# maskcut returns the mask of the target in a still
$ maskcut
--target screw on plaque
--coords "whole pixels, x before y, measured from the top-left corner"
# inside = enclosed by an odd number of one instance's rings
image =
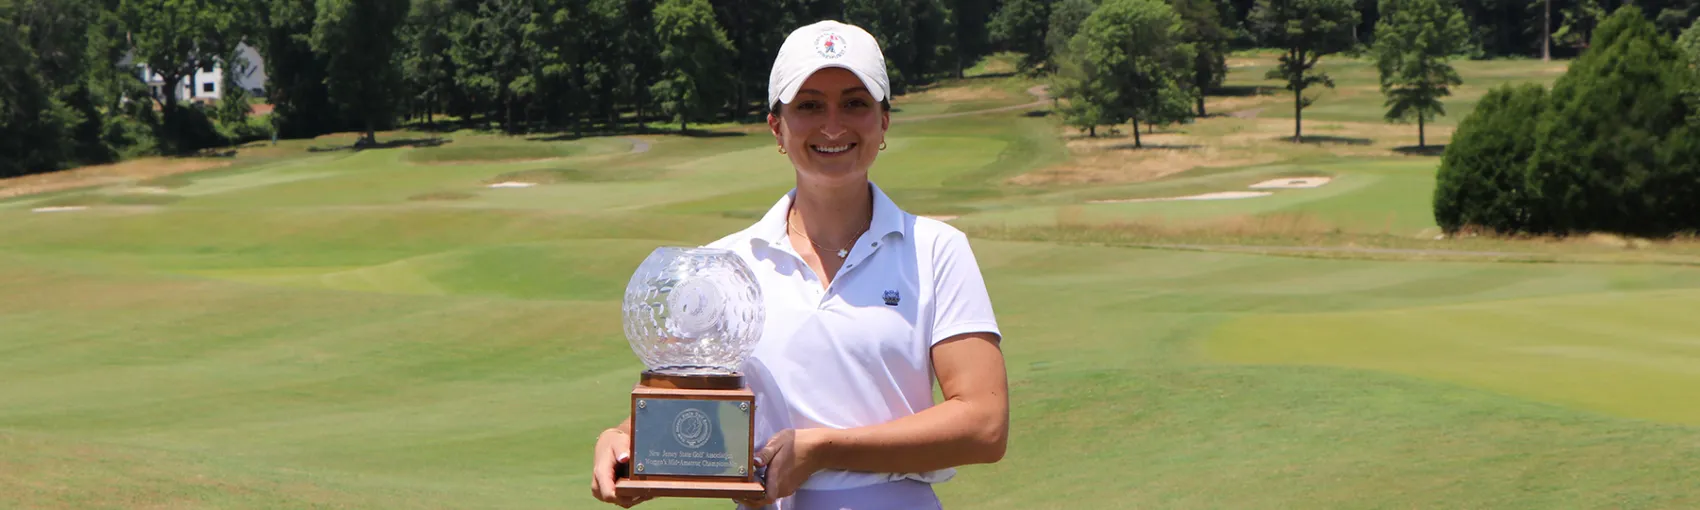
[[[747,467],[741,465],[738,469],[738,473],[739,475],[743,475],[747,474]]]
[[[749,403],[745,402],[741,402],[739,405],[740,410],[745,412],[749,411]]]
[[[640,410],[641,409],[645,408],[646,404],[644,400],[640,400],[637,402],[637,406]]]
[[[637,472],[644,472],[644,464],[640,463],[637,463],[635,467]]]

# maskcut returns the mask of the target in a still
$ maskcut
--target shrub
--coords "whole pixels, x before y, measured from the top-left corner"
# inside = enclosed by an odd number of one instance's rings
[[[1491,89],[1458,127],[1442,158],[1434,194],[1435,219],[1445,232],[1454,233],[1462,229],[1483,229],[1504,233],[1526,230],[1542,222],[1534,214],[1541,209],[1527,191],[1527,164],[1535,149],[1535,135],[1529,125],[1545,111],[1546,90],[1538,84],[1505,85]]]

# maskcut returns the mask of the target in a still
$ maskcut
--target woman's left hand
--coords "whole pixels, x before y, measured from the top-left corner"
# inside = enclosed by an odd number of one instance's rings
[[[810,476],[821,469],[819,445],[816,439],[821,431],[812,429],[787,429],[773,436],[762,449],[757,452],[755,462],[758,468],[765,467],[765,498],[761,500],[746,500],[738,502],[750,508],[760,508],[773,503],[779,499],[793,495]]]

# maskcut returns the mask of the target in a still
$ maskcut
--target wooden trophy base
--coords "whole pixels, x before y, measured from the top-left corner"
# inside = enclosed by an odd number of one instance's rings
[[[615,492],[619,497],[683,497],[729,499],[761,499],[766,491],[756,477],[753,452],[754,397],[739,375],[669,375],[646,371],[632,391],[632,409],[631,460],[616,473]]]

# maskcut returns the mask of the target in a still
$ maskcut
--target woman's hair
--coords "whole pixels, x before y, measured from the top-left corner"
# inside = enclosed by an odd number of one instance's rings
[[[782,113],[782,109],[783,103],[775,102],[770,108],[770,113],[776,116],[780,116]],[[891,110],[891,105],[889,99],[879,101],[883,111],[888,112]]]

